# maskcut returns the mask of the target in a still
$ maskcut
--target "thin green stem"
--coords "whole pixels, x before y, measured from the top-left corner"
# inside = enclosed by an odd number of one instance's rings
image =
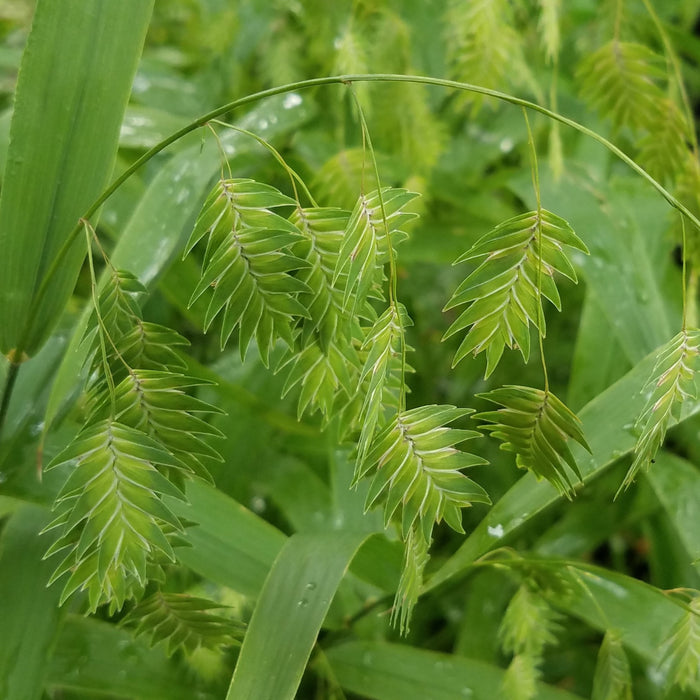
[[[538,315],[538,335],[540,355],[544,379],[544,392],[549,393],[549,383],[543,343],[544,315],[542,305],[542,211],[538,162],[534,139],[526,109],[522,108],[527,130],[533,186],[535,192],[537,209],[537,253],[538,257],[537,280]]]
[[[389,299],[399,330],[399,339],[402,359],[400,393],[399,400],[399,412],[405,411],[406,389],[405,380],[406,352],[405,331],[398,306],[397,283],[398,278],[394,251],[389,229],[388,219],[386,213],[379,172],[376,156],[372,143],[364,112],[352,85],[349,86],[360,119],[363,136],[363,143],[366,141],[374,172],[383,224],[386,234],[389,259]]]
[[[559,123],[555,121],[551,126],[549,145],[549,153],[550,167],[556,181],[560,180],[563,170],[563,159]],[[558,56],[553,59],[552,74],[549,95],[549,101],[550,107],[555,113],[558,109]]]
[[[172,134],[148,150],[118,177],[95,201],[80,219],[89,220],[119,187],[153,157],[186,135],[227,113],[269,97],[331,84],[351,84],[355,82],[404,82],[430,85],[464,91],[487,96],[540,113],[577,131],[596,141],[625,163],[635,172],[649,183],[674,208],[681,212],[700,230],[700,220],[647,172],[618,147],[594,131],[577,122],[539,104],[499,91],[462,82],[425,76],[383,73],[379,74],[354,74],[330,76],[294,82],[254,93],[221,106],[201,116]],[[71,232],[53,260],[34,298],[34,302],[38,304],[47,292],[49,282],[57,270],[63,263],[63,259],[79,234],[83,224],[79,221]],[[31,328],[30,323],[17,349],[20,356]]]
[[[686,313],[686,317],[685,321],[687,326],[695,328],[698,324],[697,309],[698,283],[698,274],[696,270],[691,267],[687,288],[687,302],[685,307]]]
[[[319,207],[300,175],[293,169],[288,164],[280,153],[267,141],[258,135],[246,129],[214,119],[211,123],[227,128],[250,137],[259,143],[265,148],[271,152],[273,156],[289,175],[297,203],[301,206],[300,200],[296,185],[298,182],[304,193],[313,207]]]
[[[215,120],[211,123],[209,123],[207,125],[215,140],[221,157],[221,180],[225,179],[224,167],[228,172],[229,180],[233,177],[229,161],[224,148],[217,132],[212,125],[212,123],[221,123]]]
[[[362,151],[362,165],[360,173],[360,190],[362,194],[365,194],[367,190],[366,185],[366,164],[367,142],[367,137],[368,131],[364,128],[361,129]],[[359,103],[355,90],[349,85],[352,99],[355,101],[355,107],[360,110]]]
[[[620,37],[620,30],[622,21],[623,7],[623,0],[617,0],[616,7],[615,21],[614,28],[614,37],[615,41],[619,41]]]
[[[113,346],[113,343],[106,328],[100,312],[99,301],[97,291],[97,283],[92,254],[90,232],[94,232],[88,221],[83,221],[84,225],[86,238],[87,252],[91,281],[91,293],[96,316],[98,324],[98,333],[100,349],[105,377],[109,388],[111,408],[111,415],[114,416],[115,412],[115,392],[114,383],[108,359],[105,338],[109,338]]]
[[[687,304],[687,262],[686,233],[684,217],[681,214],[681,224],[682,242],[681,246],[682,266],[682,330],[685,331],[687,326],[688,311]]]

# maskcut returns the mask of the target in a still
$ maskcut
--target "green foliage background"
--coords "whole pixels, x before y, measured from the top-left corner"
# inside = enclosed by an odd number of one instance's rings
[[[693,698],[700,694],[700,485],[696,380],[699,229],[676,209],[700,217],[700,170],[693,108],[698,99],[698,2],[635,0],[382,0],[326,3],[319,0],[159,0],[136,11],[79,0],[39,0],[36,9],[26,0],[8,0],[0,11],[0,331],[3,414],[0,441],[0,698],[379,698]],[[199,116],[265,89],[324,76],[367,73],[413,74],[464,82],[535,102],[591,129],[598,139],[537,112],[468,90],[392,81],[297,86],[198,122]],[[610,140],[655,179],[655,188],[599,141]],[[64,53],[75,60],[59,85],[51,75]],[[63,105],[75,105],[81,120],[58,123]],[[110,115],[81,107],[80,87]],[[110,180],[129,175],[107,198],[96,200]],[[61,93],[42,105],[47,84]]]

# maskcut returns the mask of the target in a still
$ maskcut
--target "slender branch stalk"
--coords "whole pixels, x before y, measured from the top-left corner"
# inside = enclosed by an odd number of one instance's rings
[[[684,328],[689,327],[693,328],[698,326],[697,297],[698,295],[698,274],[696,270],[691,268],[688,282],[684,312]]]
[[[532,132],[526,109],[522,108],[527,130],[532,177],[537,209],[537,243],[538,257],[537,280],[538,310],[538,336],[540,356],[543,372],[545,392],[549,392],[549,383],[543,341],[544,316],[542,304],[542,212],[540,182],[537,155]]]
[[[197,118],[148,150],[117,178],[113,182],[91,206],[76,225],[55,257],[35,296],[35,302],[40,301],[46,293],[49,281],[63,261],[65,255],[81,231],[82,219],[89,220],[120,186],[153,157],[186,135],[225,114],[265,98],[309,88],[333,84],[351,84],[355,82],[404,82],[430,85],[480,94],[538,112],[575,130],[598,142],[625,163],[652,186],[674,208],[683,213],[700,231],[700,220],[646,171],[618,147],[594,131],[573,120],[534,102],[492,89],[457,81],[426,76],[395,74],[352,74],[317,78],[299,81],[257,92],[221,106]]]
[[[401,383],[399,401],[399,413],[405,410],[406,390],[405,380],[406,368],[406,350],[405,331],[399,311],[397,290],[398,282],[395,255],[389,230],[377,160],[363,108],[354,89],[350,85],[350,90],[360,119],[363,137],[363,147],[366,142],[370,154],[375,178],[383,224],[386,231],[389,260],[389,302],[399,326],[400,345],[402,362],[401,373]],[[363,169],[363,181],[364,179],[364,167]]]
[[[213,124],[229,129],[252,138],[269,151],[277,161],[284,169],[290,178],[291,184],[298,204],[301,208],[300,198],[297,189],[297,182],[314,208],[319,206],[301,177],[295,170],[291,168],[274,146],[260,136],[249,130],[218,120],[211,120]]]
[[[299,81],[257,92],[221,106],[197,118],[148,150],[117,178],[110,185],[85,213],[82,219],[90,219],[102,205],[120,186],[153,157],[186,135],[225,114],[265,98],[309,88],[333,84],[351,84],[355,82],[404,82],[437,86],[485,95],[513,105],[523,107],[542,114],[575,130],[596,141],[610,151],[650,184],[674,208],[681,212],[700,230],[700,220],[647,172],[617,146],[589,128],[539,104],[502,92],[463,82],[426,76],[395,74],[353,74],[323,77]],[[45,295],[47,282],[62,262],[63,257],[80,232],[82,225],[79,221],[56,256],[37,294],[37,299]]]

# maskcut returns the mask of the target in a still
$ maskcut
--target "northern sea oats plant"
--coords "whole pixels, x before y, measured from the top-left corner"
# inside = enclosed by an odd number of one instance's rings
[[[699,53],[691,31],[699,11],[691,2],[529,0],[349,3],[188,0],[105,3],[81,0],[13,0],[0,15],[0,159],[5,162],[0,194],[0,617],[0,698],[255,698],[690,698],[700,693],[700,491],[697,390],[700,175],[693,111],[698,86],[688,69]]]

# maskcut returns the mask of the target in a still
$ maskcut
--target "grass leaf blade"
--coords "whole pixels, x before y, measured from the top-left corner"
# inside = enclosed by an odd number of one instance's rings
[[[335,592],[356,551],[367,537],[367,533],[332,533],[313,535],[295,535],[290,538],[276,560],[263,588],[251,620],[226,700],[256,700],[260,698],[274,698],[278,700],[293,700],[314,643]]]
[[[72,244],[51,278],[41,299],[37,298],[38,289],[78,220],[106,187],[112,174],[122,118],[153,6],[153,0],[125,0],[119,3],[99,3],[80,0],[45,0],[38,3],[32,29],[22,61],[11,129],[11,139],[0,202],[0,341],[0,352],[33,355],[54,327],[72,291],[84,256],[84,242],[80,239]]]

